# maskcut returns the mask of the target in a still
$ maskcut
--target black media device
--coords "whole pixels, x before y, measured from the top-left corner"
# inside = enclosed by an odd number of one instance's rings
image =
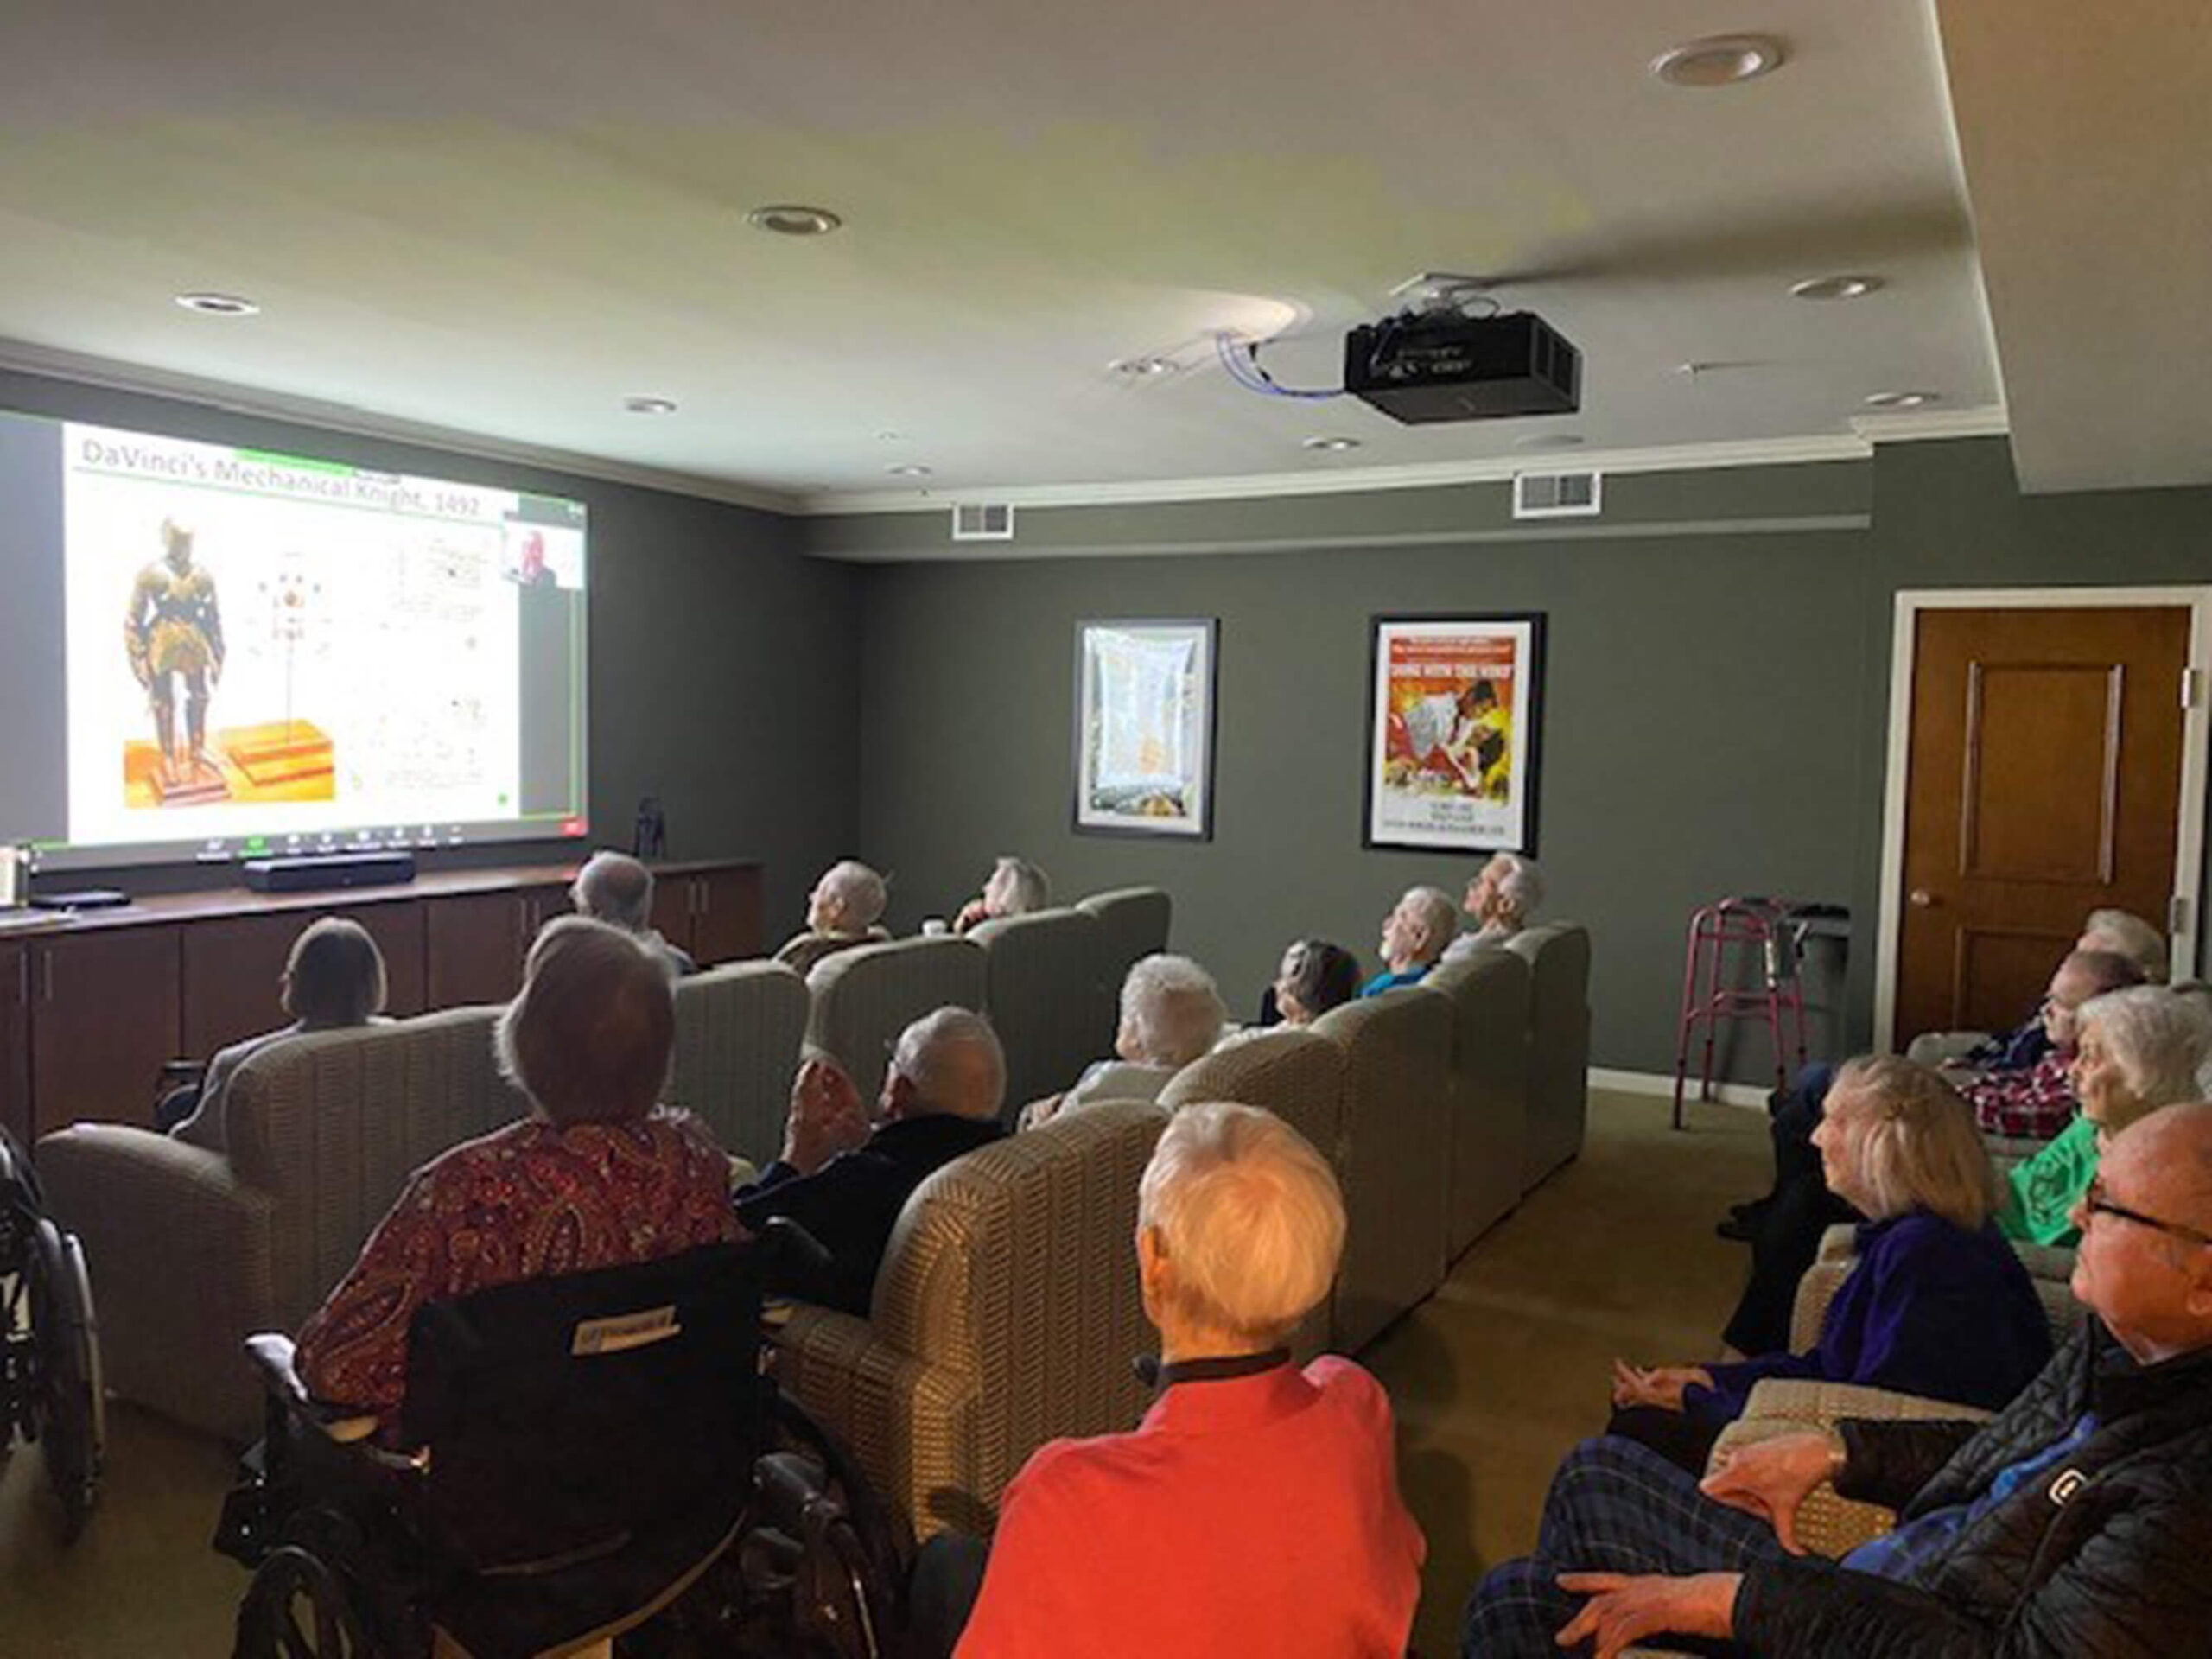
[[[71,891],[33,893],[29,902],[35,908],[52,910],[85,910],[124,907],[130,902],[129,895],[120,890],[95,888]]]
[[[246,886],[254,891],[270,893],[302,892],[403,884],[412,881],[417,870],[413,853],[397,850],[289,856],[245,861],[242,867]]]
[[[1408,314],[1352,329],[1345,338],[1344,390],[1402,423],[1429,423],[1573,413],[1579,409],[1580,356],[1575,346],[1533,313],[1521,312],[1484,319],[1451,313]]]

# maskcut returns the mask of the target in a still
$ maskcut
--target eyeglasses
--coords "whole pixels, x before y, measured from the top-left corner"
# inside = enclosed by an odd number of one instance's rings
[[[2188,1240],[2198,1245],[2212,1245],[2212,1235],[2183,1224],[2158,1218],[2113,1202],[2105,1196],[2101,1178],[2093,1177],[2083,1197],[2082,1208],[2089,1215],[2104,1215],[2131,1222],[2154,1230]]]

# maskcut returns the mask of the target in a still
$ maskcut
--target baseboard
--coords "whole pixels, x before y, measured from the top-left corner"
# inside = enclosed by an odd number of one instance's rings
[[[1671,1097],[1675,1084],[1672,1075],[1592,1066],[1586,1073],[1590,1087],[1621,1092]],[[1719,1103],[1743,1108],[1767,1109],[1770,1090],[1759,1086],[1738,1083],[1719,1083],[1714,1085],[1714,1099]],[[1686,1098],[1694,1098],[1694,1084],[1686,1089]]]

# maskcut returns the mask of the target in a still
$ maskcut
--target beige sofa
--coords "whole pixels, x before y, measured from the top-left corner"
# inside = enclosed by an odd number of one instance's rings
[[[1528,1133],[1528,1079],[1531,1052],[1531,975],[1527,962],[1519,953],[1500,949],[1481,950],[1433,972],[1424,983],[1448,996],[1454,1008],[1446,1248],[1446,1265],[1516,1205],[1522,1195]]]
[[[852,1077],[864,1102],[874,1103],[880,1090],[890,1048],[907,1024],[939,1007],[956,1006],[980,1011],[985,1005],[985,959],[981,947],[966,938],[944,936],[906,938],[844,950],[817,964],[807,977],[810,1007],[806,1038],[808,1045],[836,1058]]]
[[[1151,1104],[1105,1102],[968,1154],[937,1172],[910,1197],[886,1253],[868,1320],[810,1306],[795,1306],[777,1338],[776,1374],[802,1404],[846,1440],[876,1490],[906,1512],[921,1539],[949,1526],[988,1533],[1005,1486],[1032,1452],[1050,1439],[1123,1431],[1135,1427],[1149,1397],[1133,1373],[1132,1360],[1157,1348],[1141,1309],[1133,1251],[1138,1181],[1166,1116]]]
[[[1529,963],[1531,971],[1530,1052],[1527,1090],[1527,1122],[1522,1177],[1524,1190],[1531,1189],[1579,1153],[1586,1132],[1591,1020],[1588,991],[1592,952],[1587,931],[1574,923],[1535,926],[1515,936],[1506,946]]]
[[[790,969],[771,960],[739,963],[684,977],[675,987],[676,1043],[667,1101],[697,1115],[725,1149],[763,1167],[779,1150],[791,1089],[811,1007],[806,981]]]
[[[1332,1009],[1312,1026],[1314,1033],[1341,1045],[1346,1058],[1340,1171],[1349,1225],[1336,1300],[1334,1333],[1337,1344],[1349,1353],[1358,1350],[1440,1283],[1448,1248],[1446,1221],[1450,1171],[1453,1005],[1446,994],[1423,985],[1402,988]]]
[[[1097,1056],[1110,1052],[1118,1021],[1118,993],[1129,967],[1144,957],[1167,950],[1173,903],[1166,890],[1152,886],[1107,890],[1080,899],[1075,906],[1096,921],[1098,1008],[1094,1019]]]
[[[37,1147],[38,1167],[57,1217],[82,1236],[99,1299],[106,1381],[116,1394],[194,1427],[242,1440],[258,1432],[258,1393],[241,1347],[252,1332],[296,1329],[345,1271],[413,1169],[449,1147],[521,1116],[527,1104],[497,1073],[491,1041],[496,1008],[471,1007],[369,1028],[305,1035],[251,1057],[232,1077],[227,1098],[228,1152],[213,1153],[129,1126],[82,1122],[48,1135]]]
[[[982,950],[985,961],[984,1004],[1005,1051],[1007,1068],[1007,1114],[1009,1121],[1024,1103],[1069,1088],[1090,1063],[1112,1055],[1112,1040],[1100,1043],[1097,1023],[1103,948],[1098,920],[1082,909],[1052,909],[982,923],[967,935]]]

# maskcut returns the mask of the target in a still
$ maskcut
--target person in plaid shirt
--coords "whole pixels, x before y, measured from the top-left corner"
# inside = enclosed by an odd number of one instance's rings
[[[1974,1072],[1946,1067],[1946,1075],[1973,1108],[1978,1126],[1986,1134],[2042,1141],[2052,1139],[2069,1123],[2078,1106],[2070,1076],[2076,1037],[2076,1012],[2084,1001],[2104,992],[2142,982],[2142,970],[2133,960],[2113,951],[2076,949],[2065,958],[2053,975],[2042,1005],[2041,1018],[2050,1047],[2042,1058],[2023,1070]]]

